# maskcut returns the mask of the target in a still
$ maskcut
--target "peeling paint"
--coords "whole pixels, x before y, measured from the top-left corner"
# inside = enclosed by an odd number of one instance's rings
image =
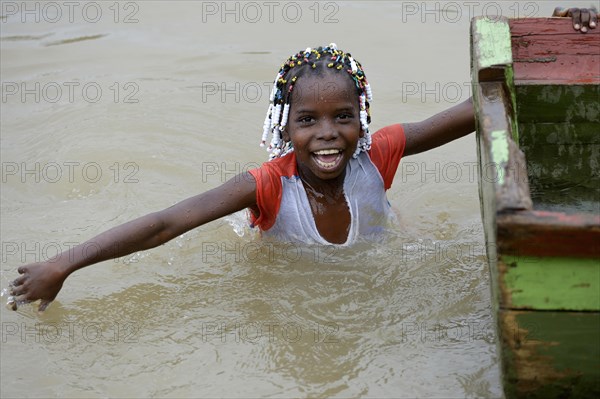
[[[502,169],[498,174],[498,181],[500,185],[504,185],[506,172],[505,170],[509,157],[509,151],[508,136],[506,131],[502,130],[503,131],[495,131],[491,132],[491,136],[492,144],[491,142],[492,161]]]
[[[480,69],[487,68],[495,65],[512,64],[512,54],[510,36],[510,31],[507,23],[498,23],[498,21],[491,21],[487,19],[480,19],[475,21],[476,27],[476,31],[483,37],[494,40],[489,40],[480,41],[480,52],[479,65]]]

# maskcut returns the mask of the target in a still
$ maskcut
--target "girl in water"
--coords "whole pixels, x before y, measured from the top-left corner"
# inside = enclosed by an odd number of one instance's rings
[[[349,54],[331,44],[324,47],[308,48],[289,57],[280,68],[275,79],[264,124],[261,145],[265,145],[270,153],[270,160],[258,168],[234,177],[219,187],[180,202],[164,210],[150,214],[111,229],[49,260],[18,267],[19,276],[11,283],[9,305],[16,309],[17,304],[41,300],[38,310],[43,311],[55,299],[67,277],[80,268],[158,246],[194,228],[243,209],[249,209],[251,225],[259,229],[263,235],[293,243],[350,245],[359,238],[381,234],[391,211],[384,192],[390,188],[401,158],[437,147],[473,132],[475,127],[473,107],[470,99],[422,122],[391,125],[371,134],[369,129],[372,92],[361,64]],[[584,32],[596,26],[596,14],[592,11],[556,8],[554,16],[572,16],[575,29]]]

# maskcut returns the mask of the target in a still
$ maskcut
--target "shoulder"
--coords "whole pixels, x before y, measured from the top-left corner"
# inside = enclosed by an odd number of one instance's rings
[[[382,128],[376,131],[372,136],[372,145],[384,145],[391,141],[401,143],[405,142],[405,130],[404,125],[400,124],[394,124]]]
[[[406,139],[403,125],[399,124],[395,124],[384,127],[373,134],[371,149],[369,152],[370,159],[379,171],[383,179],[386,190],[390,188],[397,169],[404,152],[406,145]]]
[[[401,124],[393,124],[395,125],[390,125],[376,131],[372,136],[372,144],[369,154],[373,160],[383,157],[384,158],[389,158],[390,156],[399,158],[403,156],[404,151],[406,144],[406,139],[404,126]]]
[[[296,157],[293,152],[285,156],[262,164],[261,167],[248,171],[254,178],[256,182],[256,197],[257,207],[253,209],[253,217],[252,224],[258,226],[263,230],[268,230],[274,223],[280,206],[282,195],[282,177],[290,177],[297,176]]]
[[[248,171],[257,179],[269,177],[273,178],[288,177],[297,175],[296,158],[295,154],[293,152],[285,156],[271,161],[265,162],[258,168]]]

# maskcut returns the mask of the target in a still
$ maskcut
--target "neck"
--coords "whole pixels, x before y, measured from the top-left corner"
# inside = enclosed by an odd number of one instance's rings
[[[326,197],[337,198],[342,197],[344,192],[343,190],[345,175],[345,171],[337,177],[329,180],[323,180],[316,177],[309,171],[299,166],[298,171],[300,177],[306,190],[317,196],[321,195]]]

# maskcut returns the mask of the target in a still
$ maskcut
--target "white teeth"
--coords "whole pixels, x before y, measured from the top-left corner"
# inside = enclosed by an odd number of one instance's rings
[[[314,154],[319,155],[323,155],[336,154],[340,152],[340,150],[338,149],[329,149],[327,150],[322,150],[315,152],[314,153]]]
[[[334,166],[335,166],[336,162],[335,161],[330,163],[326,163],[321,161],[317,159],[316,160],[316,161],[321,167],[326,168],[330,168]]]
[[[341,157],[342,156],[338,156],[333,162],[324,162],[318,159],[319,158],[314,158],[318,165],[319,164],[321,167],[326,168],[332,168],[337,164]]]

